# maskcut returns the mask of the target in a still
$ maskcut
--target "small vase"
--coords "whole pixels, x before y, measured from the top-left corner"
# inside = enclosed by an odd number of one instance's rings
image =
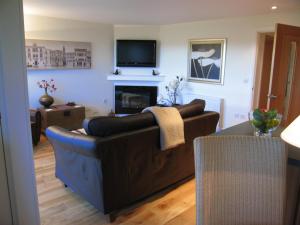
[[[45,89],[45,94],[40,97],[39,100],[40,104],[44,106],[45,108],[49,108],[53,103],[54,101],[53,97],[52,97],[49,95],[48,94],[47,89]]]
[[[263,137],[272,137],[272,129],[271,129],[266,132],[262,131],[258,129],[255,129],[254,134],[254,136]]]
[[[281,114],[277,114],[275,117],[268,120],[262,115],[263,120],[256,120],[253,115],[254,114],[253,112],[249,112],[248,117],[249,115],[249,120],[251,124],[254,129],[254,136],[263,137],[272,137],[273,132],[277,129],[281,121],[282,117],[282,115]],[[276,122],[275,124],[273,123]],[[257,123],[254,123],[255,122]]]

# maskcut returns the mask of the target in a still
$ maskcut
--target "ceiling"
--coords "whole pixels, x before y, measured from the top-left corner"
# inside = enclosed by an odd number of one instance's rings
[[[275,5],[279,8],[274,11],[283,12],[298,9],[300,9],[300,0],[205,0],[116,0],[23,0],[25,14],[31,14],[88,21],[116,24],[129,24],[156,25],[178,23],[229,17],[248,16],[268,13],[272,13],[271,6]]]

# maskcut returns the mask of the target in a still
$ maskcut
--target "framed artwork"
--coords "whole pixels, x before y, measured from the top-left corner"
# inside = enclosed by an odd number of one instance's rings
[[[189,59],[188,80],[190,81],[210,83],[219,84],[223,84],[224,76],[225,57],[226,45],[226,39],[202,39],[198,40],[189,40]]]
[[[91,69],[91,43],[87,42],[56,41],[44,40],[26,39],[25,43],[26,61],[27,69],[34,69],[32,70],[41,69]]]

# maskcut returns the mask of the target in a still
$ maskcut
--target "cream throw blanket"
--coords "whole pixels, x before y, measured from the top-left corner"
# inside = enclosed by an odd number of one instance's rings
[[[179,112],[176,108],[172,107],[159,107],[155,106],[153,107],[149,107],[144,109],[143,112],[151,112],[154,116],[160,128],[160,140],[161,150],[166,150],[177,146],[177,145],[185,143],[184,134],[184,123],[182,118]]]

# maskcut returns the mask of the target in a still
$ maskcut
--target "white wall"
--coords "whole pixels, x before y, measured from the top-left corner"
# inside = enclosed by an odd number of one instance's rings
[[[300,26],[300,11],[291,13],[275,13],[259,16],[213,20],[189,23],[159,26],[159,30],[152,30],[146,27],[135,27],[134,31],[131,26],[126,30],[125,26],[121,27],[115,26],[115,38],[150,38],[154,38],[158,36],[160,47],[160,56],[159,69],[162,75],[167,75],[167,81],[173,79],[177,75],[186,77],[188,68],[188,40],[202,38],[227,38],[227,45],[225,71],[224,85],[218,85],[188,82],[185,90],[202,95],[212,96],[224,98],[224,127],[228,127],[248,119],[248,113],[251,109],[252,97],[252,90],[255,68],[256,44],[257,32],[275,31],[275,23],[282,23]],[[128,72],[135,73],[135,71],[131,70]]]
[[[92,42],[92,69],[62,70],[56,70],[28,71],[28,79],[30,108],[36,108],[40,106],[38,100],[43,93],[42,89],[38,88],[37,81],[44,79],[54,79],[58,88],[58,90],[52,95],[55,99],[55,104],[66,103],[69,101],[73,101],[79,104],[84,104],[87,108],[87,116],[100,115],[106,114],[111,110],[113,99],[112,84],[106,78],[113,70],[113,25],[77,21],[37,16],[25,15],[25,38],[37,39]]]
[[[57,40],[86,41],[92,42],[93,70],[30,71],[28,75],[30,94],[30,107],[39,107],[38,100],[43,91],[36,86],[37,80],[54,78],[59,89],[54,95],[56,103],[72,101],[86,105],[89,109],[88,116],[107,113],[112,108],[113,98],[113,90],[111,82],[106,80],[106,76],[112,72],[115,67],[114,53],[115,51],[114,44],[117,39],[154,39],[158,41],[157,62],[157,68],[161,74],[167,76],[165,84],[178,75],[186,77],[188,68],[188,40],[202,38],[227,38],[227,45],[225,71],[224,85],[218,85],[187,82],[185,90],[197,94],[224,98],[224,128],[247,120],[247,113],[251,110],[252,96],[252,91],[255,69],[256,45],[257,32],[265,32],[274,31],[276,22],[300,26],[300,11],[288,13],[274,13],[258,16],[204,21],[160,26],[118,25],[109,25],[43,17],[31,16],[25,16],[26,38],[39,38]],[[121,68],[123,74],[129,74],[148,75],[152,74],[152,68]]]

